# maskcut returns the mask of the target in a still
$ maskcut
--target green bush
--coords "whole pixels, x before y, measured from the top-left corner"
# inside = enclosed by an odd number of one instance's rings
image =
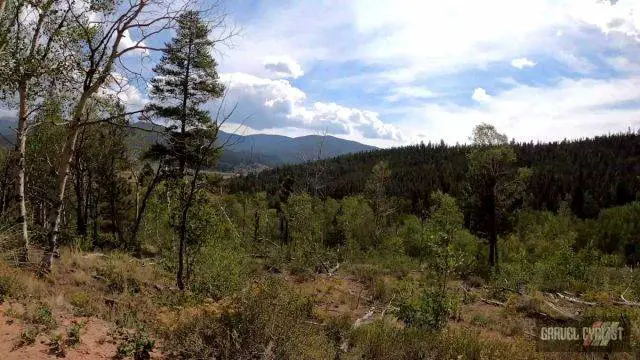
[[[397,314],[399,319],[404,321],[407,325],[425,330],[440,330],[445,326],[451,313],[454,312],[458,302],[452,297],[442,294],[442,292],[433,289],[429,289],[424,291],[417,297],[407,299],[400,304]]]
[[[81,341],[81,331],[85,324],[84,323],[80,323],[73,321],[67,329],[66,333],[66,337],[65,344],[69,346],[77,346]]]
[[[44,304],[39,304],[28,316],[27,320],[32,324],[36,325],[46,330],[51,330],[57,328],[57,321],[53,315],[51,310],[48,305]]]
[[[346,239],[348,251],[353,255],[359,253],[360,251],[373,248],[375,239],[375,226],[371,225],[375,223],[374,214],[366,199],[361,196],[350,196],[344,198],[342,202],[343,212],[339,217],[338,221],[344,232]]]
[[[150,352],[152,351],[155,346],[155,341],[149,337],[146,331],[139,329],[135,331],[129,331],[120,329],[117,337],[119,338],[116,355],[116,359],[123,359],[129,357],[133,357],[134,360],[147,360],[151,358]]]
[[[213,298],[218,298],[232,294],[242,289],[248,281],[251,270],[250,260],[243,249],[237,246],[212,243],[208,243],[198,256],[194,267],[193,278],[190,284],[191,290],[198,294]]]
[[[79,316],[85,317],[94,315],[97,311],[95,301],[88,293],[81,291],[71,295],[70,299],[70,303],[73,307],[73,311],[74,315]]]

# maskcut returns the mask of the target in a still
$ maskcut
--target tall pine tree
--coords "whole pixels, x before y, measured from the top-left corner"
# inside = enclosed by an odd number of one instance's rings
[[[188,221],[189,211],[197,195],[202,168],[211,166],[219,149],[215,144],[220,123],[212,120],[208,111],[201,109],[202,105],[223,95],[224,87],[220,82],[216,69],[217,65],[211,54],[214,42],[208,38],[211,30],[196,11],[187,11],[179,16],[177,34],[166,46],[161,61],[154,69],[156,76],[151,82],[150,95],[153,101],[148,110],[152,115],[166,120],[166,143],[153,145],[151,152],[157,159],[161,159],[166,168],[167,176],[175,187],[179,205],[171,224],[178,234],[179,239],[178,252],[177,286],[182,290],[185,285],[185,254],[188,236]]]

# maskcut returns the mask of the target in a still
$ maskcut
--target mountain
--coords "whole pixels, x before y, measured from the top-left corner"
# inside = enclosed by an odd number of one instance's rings
[[[366,145],[353,141],[346,140],[330,136],[325,136],[311,135],[293,138],[279,135],[275,135],[257,134],[245,136],[220,132],[220,138],[224,142],[227,138],[229,145],[228,149],[232,152],[244,154],[246,160],[251,160],[253,156],[263,156],[274,161],[268,165],[295,164],[313,160],[324,159],[350,153],[354,153],[373,150],[377,147]]]
[[[237,171],[244,172],[288,164],[297,164],[312,160],[325,159],[345,154],[362,152],[378,149],[375,147],[330,136],[322,136],[312,135],[292,138],[287,136],[263,134],[241,135],[220,131],[218,136],[220,144],[225,144],[225,149],[219,161],[218,170],[225,171]],[[137,123],[130,140],[131,146],[135,148],[146,148],[149,144],[159,140],[159,134],[144,130],[161,130],[148,123]]]
[[[219,161],[218,170],[225,171],[233,171],[240,170],[244,172],[288,164],[297,164],[312,160],[325,159],[345,154],[362,152],[378,149],[375,147],[334,137],[312,135],[292,138],[287,136],[262,134],[244,135],[234,134],[220,131],[219,136],[220,142],[226,144],[225,149]],[[161,140],[160,135],[149,130],[161,130],[153,125],[146,123],[138,123],[134,124],[138,129],[133,129],[129,142],[133,150],[144,150],[150,144]],[[6,147],[13,143],[15,123],[14,119],[0,119],[0,146]]]

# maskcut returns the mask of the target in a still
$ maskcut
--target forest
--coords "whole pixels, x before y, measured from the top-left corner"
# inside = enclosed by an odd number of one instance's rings
[[[215,48],[238,33],[215,8],[202,10],[190,1],[178,4],[141,0],[96,2],[0,0],[0,101],[17,115],[15,135],[0,152],[0,357],[8,359],[53,358],[220,359],[632,359],[640,348],[640,236],[639,135],[631,132],[557,143],[516,143],[491,124],[480,123],[469,133],[469,145],[426,144],[370,151],[270,169],[245,176],[224,177],[213,171],[229,145],[219,135],[237,105],[225,103],[226,88],[219,78]],[[142,75],[129,72],[121,59],[129,52],[158,52],[148,84],[150,102],[136,110],[121,101],[126,82]],[[563,326],[600,327],[603,322],[616,325],[617,339],[586,338],[547,346],[542,328]],[[168,42],[154,46],[159,35],[170,34]]]

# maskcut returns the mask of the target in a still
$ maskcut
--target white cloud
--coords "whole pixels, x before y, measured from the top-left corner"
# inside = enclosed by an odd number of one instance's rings
[[[481,88],[476,88],[473,93],[472,95],[472,99],[478,102],[486,102],[490,100],[491,96],[487,93],[485,89]]]
[[[605,58],[605,62],[615,70],[625,73],[640,73],[640,64],[634,61],[632,61],[628,58],[623,56],[617,56],[613,57]]]
[[[114,97],[121,101],[125,105],[130,108],[140,108],[148,101],[136,87],[130,83],[129,79],[122,74],[117,72],[113,72],[105,84],[100,90],[100,94],[104,96]]]
[[[591,73],[597,69],[597,68],[591,61],[584,57],[577,56],[568,52],[562,51],[556,55],[555,58],[562,63],[563,63],[571,70],[575,72],[583,74],[587,74]]]
[[[398,0],[391,2],[371,0],[357,0],[346,2],[339,0],[324,0],[315,2],[284,2],[279,5],[263,5],[259,12],[260,16],[253,19],[246,28],[245,36],[228,55],[229,61],[222,66],[224,72],[245,72],[266,77],[261,60],[274,53],[287,54],[307,68],[318,62],[341,63],[354,61],[382,68],[379,75],[391,83],[408,83],[419,77],[439,76],[484,66],[493,62],[511,61],[514,53],[526,56],[541,54],[553,56],[561,51],[573,53],[571,36],[589,27],[600,29],[606,33],[616,32],[636,37],[640,23],[640,11],[637,0],[621,0],[612,5],[607,1],[587,0],[533,0],[529,1],[493,0],[474,2],[465,0],[433,1]]]
[[[136,40],[133,40],[129,31],[130,30],[125,30],[121,39],[118,47],[118,51],[122,51],[129,48],[134,47],[144,47],[147,45],[143,42],[140,42]],[[148,55],[149,53],[148,49],[140,48],[136,48],[131,50],[126,54],[130,55],[133,54],[137,54]]]
[[[275,75],[280,78],[297,78],[305,74],[302,68],[296,61],[288,57],[284,56],[270,56],[265,59],[264,64],[265,69],[269,71]]]
[[[535,67],[537,63],[525,57],[521,58],[514,59],[510,62],[512,66],[518,69],[523,69],[527,67]]]
[[[396,86],[398,87],[393,87],[389,94],[385,99],[390,102],[396,102],[402,99],[425,99],[436,98],[437,94],[424,87],[412,86]]]
[[[596,26],[605,33],[618,32],[633,37],[637,38],[640,30],[640,17],[638,0],[620,0],[616,1],[606,0],[601,1],[584,1],[575,6],[572,10],[572,15],[579,20]]]
[[[343,106],[335,103],[317,102],[306,106],[306,94],[301,90],[291,85],[289,81],[283,79],[273,80],[242,73],[222,74],[221,79],[228,87],[227,104],[238,104],[238,109],[233,118],[233,122],[242,122],[249,127],[256,130],[279,128],[297,128],[309,131],[322,131],[327,130],[328,133],[350,137],[363,137],[371,139],[379,139],[400,140],[403,135],[392,125],[384,123],[375,112]]]
[[[447,126],[463,123],[456,117],[490,119],[504,115],[504,109],[498,106],[507,94],[503,91],[489,94],[482,88],[475,89],[472,99],[483,104],[481,108],[468,109],[447,103],[455,96],[469,97],[468,77],[459,76],[464,72],[490,68],[492,63],[509,64],[519,69],[548,64],[544,60],[552,58],[565,65],[566,69],[550,68],[544,77],[532,81],[546,84],[570,70],[573,76],[598,76],[597,71],[602,64],[592,54],[616,54],[624,43],[635,42],[640,32],[640,2],[636,0],[620,0],[613,4],[603,0],[533,0],[529,1],[491,0],[476,2],[465,0],[437,1],[398,0],[393,2],[383,2],[375,0],[322,0],[302,2],[285,1],[280,3],[259,2],[251,20],[245,24],[244,38],[226,54],[221,67],[221,72],[248,73],[260,78],[274,78],[274,66],[265,67],[264,59],[273,54],[285,54],[307,72],[303,86],[310,86],[314,94],[330,90],[338,103],[341,95],[357,87],[359,92],[379,96],[382,101],[376,110],[396,123],[397,119],[386,115],[405,111],[403,100],[411,100],[411,124],[429,136],[437,136],[441,121],[448,122]],[[290,115],[277,117],[280,125],[305,122],[302,109],[317,114],[328,109],[315,109],[306,98],[304,91],[296,88],[303,96],[273,103],[272,109]],[[551,104],[557,104],[559,100],[547,97],[547,93],[558,94],[553,88],[530,88],[531,95],[543,98]],[[314,123],[330,123],[342,132],[347,132],[349,122],[310,116]],[[620,58],[604,58],[605,62],[615,69],[631,73],[632,66]],[[525,110],[510,110],[515,118],[524,116],[533,103],[524,101],[516,103]],[[284,70],[276,78],[293,77],[294,71]],[[255,85],[245,89],[248,95],[258,96]],[[606,115],[599,111],[585,115],[584,119]],[[403,126],[403,134],[415,134],[414,128]],[[557,121],[574,118],[560,109],[563,114]],[[264,114],[268,126],[273,126],[274,118]],[[507,87],[524,88],[511,80]],[[571,133],[561,132],[551,134],[567,136]],[[632,64],[635,59],[624,55]],[[590,98],[596,105],[601,100]],[[503,78],[505,74],[498,74],[494,78]]]
[[[583,79],[579,80],[565,79],[550,87],[535,87],[520,85],[510,90],[494,94],[482,108],[461,106],[454,104],[431,104],[406,110],[405,120],[397,125],[400,130],[408,134],[429,134],[430,140],[435,141],[441,138],[450,143],[465,142],[473,127],[482,122],[492,123],[511,138],[523,141],[538,140],[547,141],[596,136],[604,133],[625,131],[630,127],[637,130],[640,126],[640,106],[627,106],[640,101],[640,77],[636,76],[628,79]],[[416,136],[412,141],[420,141]],[[414,119],[429,119],[420,121]]]

